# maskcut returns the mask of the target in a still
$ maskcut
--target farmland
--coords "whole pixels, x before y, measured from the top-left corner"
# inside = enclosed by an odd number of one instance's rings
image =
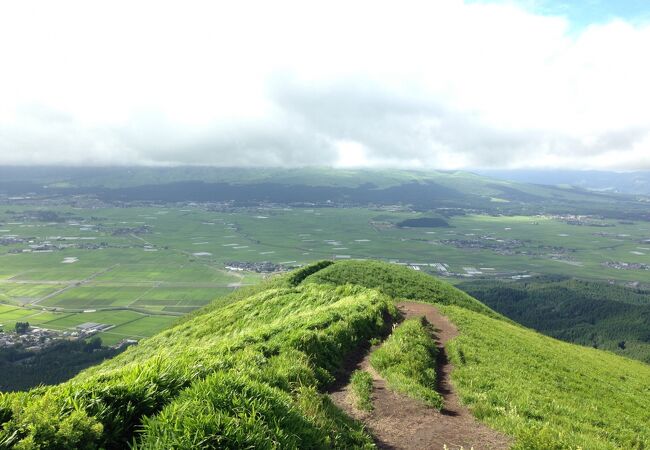
[[[593,279],[612,279],[650,284],[650,270],[643,269],[650,253],[650,227],[644,222],[635,223],[602,218],[597,223],[560,215],[510,216],[475,214],[446,216],[446,227],[405,227],[398,225],[409,220],[432,216],[394,208],[321,208],[262,206],[219,211],[200,205],[84,209],[57,207],[53,212],[56,222],[43,221],[45,207],[31,208],[6,206],[0,214],[0,303],[14,307],[0,314],[0,322],[6,327],[20,320],[56,329],[73,328],[82,322],[106,323],[115,327],[101,335],[110,343],[121,337],[137,339],[152,335],[181,315],[201,307],[243,285],[256,284],[263,274],[225,269],[229,262],[270,262],[289,268],[320,259],[378,259],[401,263],[454,280],[478,277],[515,278],[541,274],[563,274],[569,269],[574,276]]]
[[[202,306],[242,285],[258,282],[259,275],[227,272],[220,261],[193,256],[196,251],[193,242],[186,246],[178,245],[177,237],[182,231],[171,231],[184,221],[181,217],[161,221],[160,232],[142,228],[142,221],[152,222],[163,215],[159,209],[124,210],[116,208],[99,211],[87,210],[57,209],[55,215],[66,218],[55,222],[43,222],[33,210],[27,211],[13,208],[0,213],[0,292],[0,323],[6,329],[12,329],[16,321],[27,321],[32,325],[57,330],[73,330],[80,324],[90,322],[105,324],[113,327],[99,334],[105,344],[113,344],[123,339],[138,339],[150,336],[174,322],[177,317]],[[146,242],[149,235],[155,236],[157,242],[168,241],[176,247]]]

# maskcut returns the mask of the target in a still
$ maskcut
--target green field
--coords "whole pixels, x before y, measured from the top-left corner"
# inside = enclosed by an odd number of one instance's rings
[[[203,252],[202,244],[194,244],[207,238],[193,232],[186,236],[187,228],[206,230],[207,226],[186,219],[187,213],[157,208],[82,210],[61,208],[56,211],[69,219],[58,223],[46,223],[28,219],[16,220],[15,216],[23,214],[21,209],[13,207],[9,212],[0,212],[1,236],[12,236],[23,240],[19,243],[0,247],[0,304],[0,323],[10,328],[18,320],[28,320],[34,325],[55,329],[66,329],[91,320],[93,314],[101,314],[101,322],[116,325],[116,331],[101,336],[112,344],[118,337],[140,339],[166,326],[178,316],[199,308],[243,285],[258,283],[260,275],[248,273],[231,273],[224,268],[225,257],[208,257],[192,254]],[[141,317],[146,319],[124,328],[124,314],[132,318]],[[146,224],[150,227],[144,235],[128,232]],[[39,315],[39,308],[56,311]],[[46,314],[55,314],[52,320],[44,320]],[[20,305],[29,305],[30,309],[15,309]],[[198,221],[208,216],[201,213]]]
[[[89,309],[100,310],[124,308],[153,315],[185,314],[241,286],[259,282],[261,275],[250,272],[233,272],[224,268],[229,261],[254,262],[269,261],[291,267],[322,259],[377,259],[405,264],[421,264],[420,270],[443,276],[452,274],[451,281],[484,277],[503,278],[541,274],[569,274],[580,278],[650,283],[650,270],[624,270],[603,266],[608,261],[650,264],[650,244],[642,243],[650,237],[650,224],[599,220],[604,227],[571,225],[551,216],[458,215],[446,218],[449,228],[401,228],[396,225],[401,221],[431,215],[380,208],[305,208],[275,207],[241,208],[233,212],[208,211],[198,207],[150,207],[110,208],[86,210],[60,207],[56,211],[67,220],[59,223],[46,223],[22,218],[30,209],[13,206],[0,213],[1,236],[18,236],[24,243],[0,246],[0,302],[10,305],[25,304],[76,314]],[[42,251],[32,247],[44,243],[57,248]]]
[[[102,339],[105,344],[110,345],[118,342],[126,338],[134,339],[138,339],[152,336],[161,330],[176,322],[177,318],[169,316],[143,316],[131,321],[125,322],[107,331],[98,334]]]
[[[23,318],[35,315],[39,313],[38,311],[26,309],[18,308],[8,310],[0,314],[0,319],[3,323],[7,323],[9,321],[13,321],[22,320]]]

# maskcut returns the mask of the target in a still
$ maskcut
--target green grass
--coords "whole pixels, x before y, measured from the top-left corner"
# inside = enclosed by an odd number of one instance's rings
[[[516,438],[515,449],[647,449],[650,444],[650,410],[647,406],[650,399],[650,366],[605,352],[561,342],[516,325],[493,319],[466,309],[450,306],[441,308],[459,328],[460,335],[446,345],[455,368],[451,378],[462,399],[480,420]]]
[[[38,312],[37,310],[33,310],[25,308],[14,308],[6,311],[0,314],[0,322],[23,319],[37,314]]]
[[[372,352],[370,360],[372,365],[385,379],[389,388],[421,401],[434,408],[441,409],[443,405],[443,400],[440,394],[435,390],[436,380],[435,364],[436,364],[437,349],[429,328],[423,319],[409,319],[398,326],[380,348]]]
[[[389,298],[375,291],[353,286],[332,287],[312,285],[289,287],[280,279],[269,282],[264,290],[251,290],[237,301],[208,308],[132,348],[114,359],[84,372],[63,385],[34,391],[27,397],[22,394],[0,396],[0,417],[4,423],[0,439],[6,445],[28,446],[34,443],[44,448],[69,448],[120,447],[134,439],[138,448],[194,448],[200,441],[208,445],[238,448],[243,445],[264,448],[310,447],[315,448],[371,448],[371,440],[359,426],[345,417],[317,390],[333,380],[346,354],[386,330],[384,318],[397,313]]]
[[[123,310],[117,311],[101,311],[85,313],[65,315],[60,318],[50,321],[45,324],[46,328],[61,329],[66,329],[70,330],[83,323],[91,322],[118,326],[128,322],[134,321],[146,316],[141,313]]]
[[[182,265],[160,264],[131,264],[123,265],[98,277],[97,280],[106,282],[118,280],[124,282],[152,282],[156,281],[168,283],[171,282],[186,282],[215,283],[224,285],[238,281],[237,277],[223,270],[219,270],[211,267],[199,264]],[[168,261],[167,257],[163,257],[163,261]]]
[[[64,384],[0,396],[0,448],[122,448],[132,444],[135,448],[150,449],[213,447],[236,448],[372,448],[372,440],[360,424],[350,420],[332,405],[324,391],[343,370],[344,358],[385,334],[398,316],[395,301],[404,298],[434,303],[459,327],[460,335],[446,345],[455,368],[451,378],[462,400],[479,419],[515,438],[516,449],[647,449],[650,445],[650,389],[650,366],[605,352],[560,342],[510,322],[472,298],[441,281],[403,267],[373,262],[337,262],[313,273],[318,266],[307,267],[299,274],[312,273],[296,287],[292,275],[278,276],[260,284],[236,290],[226,298],[197,310],[113,359],[86,370]],[[407,320],[371,355],[371,362],[393,388],[440,408],[440,396],[434,391],[436,350],[430,330],[421,320]],[[48,323],[67,329],[86,321],[116,324],[128,333],[157,326],[148,316],[130,311],[98,311],[94,313],[46,316]],[[28,310],[2,308],[0,316]],[[38,318],[40,311],[27,311]]]
[[[4,283],[0,282],[0,295],[4,295],[9,299],[37,299],[54,292],[65,286],[65,284],[57,285],[43,285],[33,284],[11,283]]]
[[[191,306],[195,307],[202,306],[212,301],[216,298],[229,294],[234,289],[225,287],[203,288],[197,288],[169,287],[164,286],[151,289],[144,294],[131,304],[131,306],[154,306],[158,305],[173,306]]]
[[[68,313],[59,313],[46,311],[32,310],[35,315],[29,316],[28,320],[30,324],[36,326],[47,327],[48,323],[71,315]]]
[[[12,305],[8,305],[0,304],[0,315],[9,311],[11,311],[17,309],[17,307]]]
[[[5,331],[13,331],[16,322],[28,322],[34,326],[42,326],[43,321],[53,318],[50,315],[43,316],[41,311],[37,310],[17,307],[9,307],[9,309],[0,310],[0,320],[0,324]]]
[[[520,324],[530,327],[547,335],[570,342],[614,352],[621,355],[650,363],[650,292],[601,282],[585,281],[554,277],[541,277],[518,282],[490,281],[478,281],[462,283],[459,287],[491,307]]]
[[[355,370],[352,374],[350,380],[350,393],[355,407],[363,411],[372,411],[373,409],[372,399],[373,385],[373,379],[371,374],[364,370]]]
[[[325,268],[306,278],[304,282],[324,283],[337,285],[348,284],[356,284],[371,288],[377,288],[392,298],[399,299],[417,300],[445,304],[455,304],[487,314],[494,314],[493,311],[463,292],[426,274],[404,267],[376,261],[342,261]]]
[[[66,291],[52,297],[41,303],[44,306],[53,306],[74,309],[90,309],[115,306],[128,306],[146,293],[151,289],[147,287],[105,286],[81,286]]]

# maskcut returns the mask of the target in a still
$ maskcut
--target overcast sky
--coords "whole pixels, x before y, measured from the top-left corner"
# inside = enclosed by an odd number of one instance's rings
[[[309,165],[468,168],[550,167],[554,168],[650,169],[650,3],[645,0],[607,0],[497,2],[448,0],[244,1],[31,1],[0,2],[0,164],[208,164],[226,166],[292,166]]]

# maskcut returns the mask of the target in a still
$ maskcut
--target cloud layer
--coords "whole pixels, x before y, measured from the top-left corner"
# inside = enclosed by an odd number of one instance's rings
[[[617,20],[577,29],[565,18],[536,15],[511,4],[464,3],[458,0],[385,2],[376,0],[312,2],[291,1],[239,2],[4,2],[0,7],[0,164],[190,164],[292,166],[315,164],[452,168],[471,167],[546,167],[650,169],[650,59],[650,26]]]

